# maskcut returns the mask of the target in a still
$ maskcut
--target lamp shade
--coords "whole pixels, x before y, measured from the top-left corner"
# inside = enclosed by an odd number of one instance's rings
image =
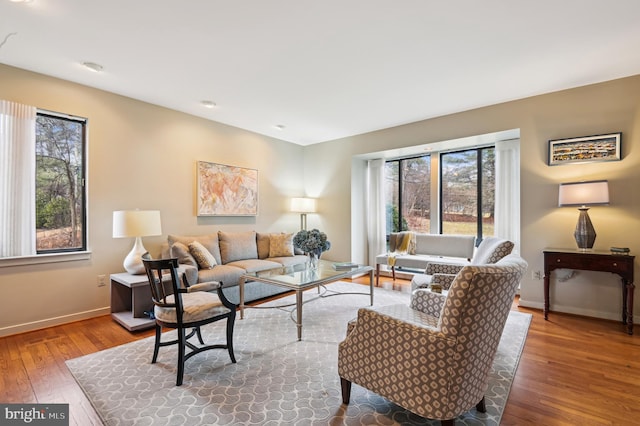
[[[560,184],[558,202],[559,207],[568,206],[579,206],[600,205],[609,204],[609,200],[608,181],[604,180],[596,181],[564,183]]]
[[[152,236],[161,235],[162,231],[161,226],[160,211],[156,210],[129,210],[125,211],[113,211],[113,238]]]
[[[291,198],[291,211],[301,213],[312,213],[316,212],[316,200],[311,198]]]

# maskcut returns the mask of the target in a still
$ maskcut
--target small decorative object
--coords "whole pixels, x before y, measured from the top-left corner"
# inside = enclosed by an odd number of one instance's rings
[[[197,216],[256,216],[258,207],[258,170],[225,165],[201,161],[197,161]]]
[[[610,250],[612,254],[617,255],[629,255],[630,251],[631,250],[627,247],[610,247]]]
[[[559,196],[558,203],[559,207],[570,206],[577,206],[580,212],[578,222],[575,229],[574,236],[579,249],[584,250],[589,250],[593,247],[596,237],[596,233],[588,214],[589,206],[598,205],[605,205],[609,204],[608,182],[604,180],[598,181],[562,183],[559,187]]]
[[[617,161],[621,160],[621,132],[601,135],[580,137],[565,139],[549,140],[549,150],[548,165],[554,165],[602,161]]]
[[[300,231],[294,236],[293,241],[294,246],[309,256],[309,261],[311,269],[316,269],[322,252],[329,250],[332,244],[327,239],[326,234],[316,229],[312,229],[311,231],[303,230]]]
[[[442,293],[443,288],[442,285],[438,284],[431,284],[430,287],[432,292],[437,293]]]

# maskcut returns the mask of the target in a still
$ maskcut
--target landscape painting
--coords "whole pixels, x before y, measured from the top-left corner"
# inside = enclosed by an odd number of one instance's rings
[[[197,216],[257,216],[258,202],[258,170],[201,161],[197,161]]]
[[[554,165],[599,161],[619,161],[621,158],[621,133],[613,133],[611,134],[590,136],[567,139],[549,140],[549,154],[548,165]]]

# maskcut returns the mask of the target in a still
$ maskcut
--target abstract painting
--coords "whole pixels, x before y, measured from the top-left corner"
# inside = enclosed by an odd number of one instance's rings
[[[258,170],[201,161],[197,161],[197,216],[257,216],[258,202]]]
[[[548,165],[554,165],[600,161],[617,161],[621,160],[621,133],[612,133],[603,135],[589,136],[566,139],[549,140],[549,152]]]

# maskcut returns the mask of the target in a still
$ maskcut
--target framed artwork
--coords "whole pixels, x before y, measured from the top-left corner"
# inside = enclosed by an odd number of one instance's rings
[[[197,216],[256,216],[258,205],[258,170],[201,161],[197,161]]]
[[[612,133],[608,134],[553,140],[549,140],[549,148],[548,165],[558,165],[576,163],[603,161],[617,161],[621,160],[621,133]]]

